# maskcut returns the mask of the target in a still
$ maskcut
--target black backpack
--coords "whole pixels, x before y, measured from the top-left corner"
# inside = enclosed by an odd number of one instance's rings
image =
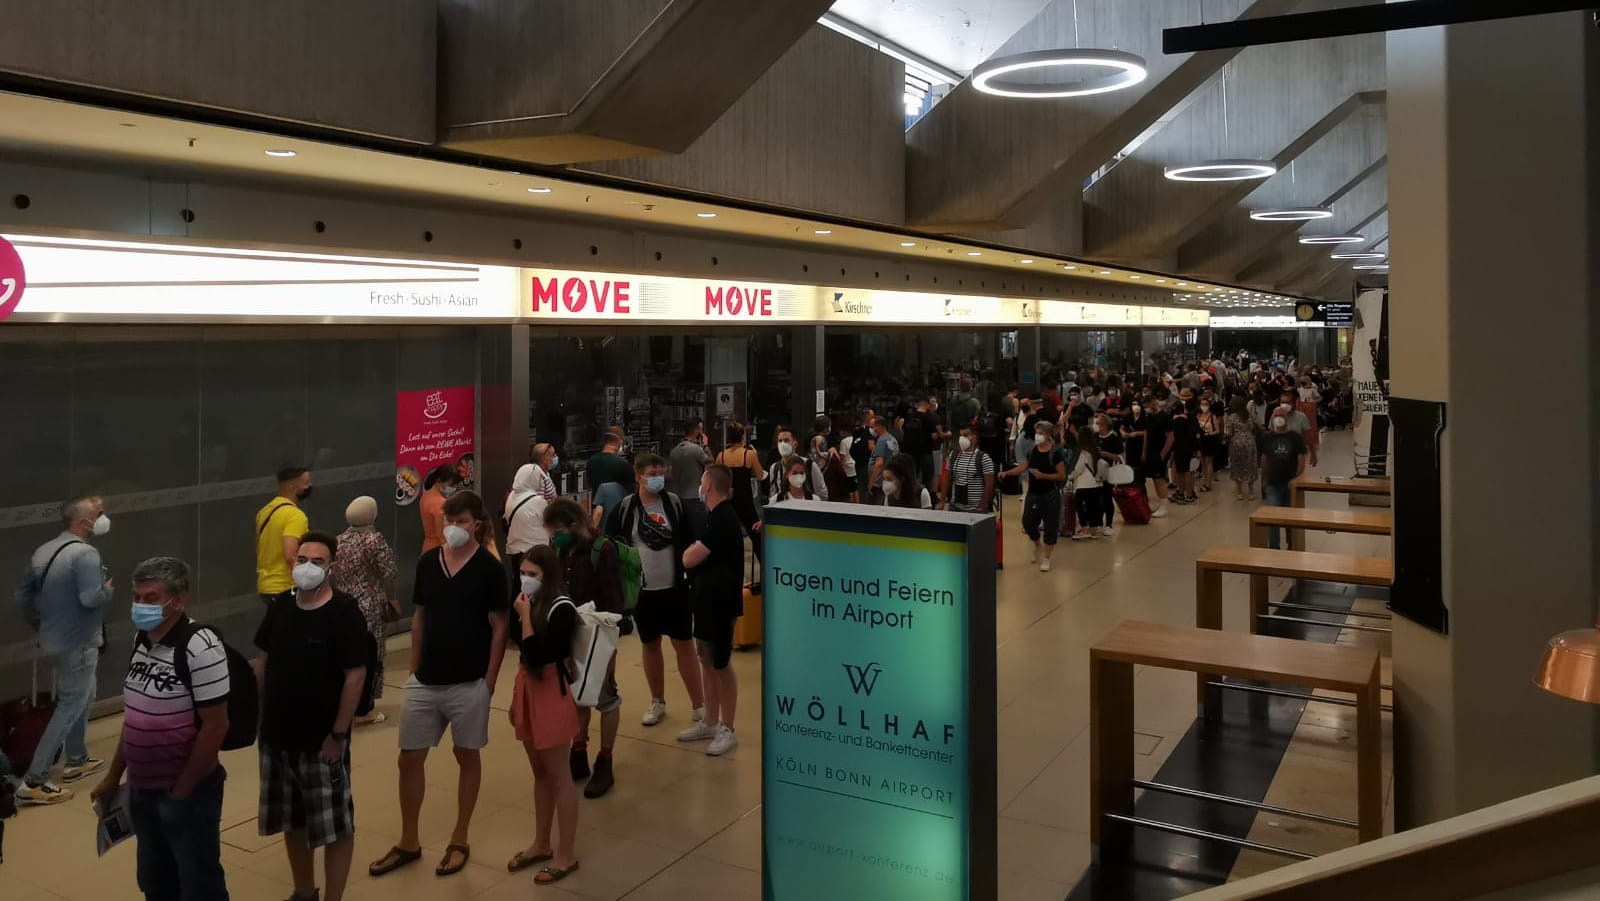
[[[230,684],[226,702],[230,725],[221,746],[221,750],[234,750],[249,747],[255,743],[259,724],[260,710],[258,687],[254,670],[248,659],[226,642],[220,630],[213,626],[201,625],[186,619],[172,628],[169,638],[174,649],[173,662],[177,677],[193,696],[193,687],[187,656],[187,645],[193,634],[203,629],[211,632],[223,647],[226,655]],[[199,715],[196,709],[197,723]]]
[[[932,436],[927,436],[924,420],[920,411],[914,409],[906,415],[902,428],[902,437],[900,444],[904,447],[922,448],[930,442]]]

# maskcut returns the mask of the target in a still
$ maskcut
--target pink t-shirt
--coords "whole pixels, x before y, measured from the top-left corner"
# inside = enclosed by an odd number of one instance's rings
[[[144,637],[137,638],[124,685],[124,725],[122,744],[128,784],[135,788],[170,789],[190,758],[198,731],[196,708],[225,702],[230,688],[226,649],[211,630],[200,629],[191,633],[185,649],[193,692],[181,682],[173,662],[176,649],[163,641],[152,645]]]

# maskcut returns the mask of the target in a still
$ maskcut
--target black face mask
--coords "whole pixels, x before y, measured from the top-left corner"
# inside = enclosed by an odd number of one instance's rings
[[[296,496],[298,500],[303,501],[309,499],[313,492],[314,486],[308,486],[298,492]]]

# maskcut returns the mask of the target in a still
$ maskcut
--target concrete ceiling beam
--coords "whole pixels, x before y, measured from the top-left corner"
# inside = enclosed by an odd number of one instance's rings
[[[1168,56],[1159,47],[1164,28],[1195,24],[1199,10],[1194,0],[1075,0],[1055,0],[997,51],[995,56],[1075,46],[1121,49],[1144,57],[1150,77],[1139,88],[1095,96],[1049,101],[1006,99],[978,93],[967,80],[957,87],[907,132],[907,220],[917,228],[946,232],[991,232],[1027,228],[1068,192],[1079,192],[1089,176],[1213,77],[1237,51]],[[1297,9],[1302,0],[1209,0],[1205,12],[1210,21],[1276,15]]]
[[[1226,275],[1214,276],[1221,280],[1235,280],[1252,271],[1265,259],[1274,254],[1281,254],[1293,246],[1297,246],[1299,234],[1307,223],[1294,223],[1279,225],[1267,225],[1265,238],[1249,249],[1230,255],[1228,268],[1223,271]],[[1359,173],[1321,204],[1337,211],[1340,200],[1371,179],[1386,176],[1387,158],[1382,157]],[[1321,220],[1316,225],[1317,231],[1324,232],[1330,220]],[[1204,275],[1203,271],[1184,269],[1182,271]],[[1259,226],[1265,223],[1252,223]]]
[[[1166,167],[1223,158],[1269,159],[1283,169],[1346,120],[1377,98],[1364,95],[1382,90],[1385,76],[1383,35],[1359,35],[1305,45],[1277,45],[1245,49],[1172,121],[1085,191],[1085,252],[1100,259],[1120,260],[1156,256],[1189,240],[1199,229],[1261,186],[1260,182],[1189,183],[1168,181],[1162,174]]]
[[[831,0],[787,0],[781,3],[755,3],[748,0],[542,0],[538,3],[508,3],[497,0],[443,0],[439,8],[442,34],[440,63],[442,142],[447,147],[533,163],[562,164],[680,152],[689,147],[815,24]]]
[[[1275,290],[1292,275],[1299,273],[1304,265],[1319,259],[1327,260],[1329,254],[1359,245],[1307,245],[1299,243],[1300,234],[1295,234],[1280,240],[1239,276],[1241,280],[1251,284],[1265,285]],[[1387,213],[1387,180],[1386,172],[1380,176],[1369,178],[1333,206],[1334,218],[1316,223],[1316,228],[1305,230],[1311,234],[1346,234],[1359,231]]]

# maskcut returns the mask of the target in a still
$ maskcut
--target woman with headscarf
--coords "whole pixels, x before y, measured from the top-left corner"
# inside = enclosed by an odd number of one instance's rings
[[[543,523],[544,513],[549,501],[554,499],[552,482],[537,463],[528,463],[520,467],[514,476],[513,485],[503,507],[503,520],[507,526],[506,563],[511,573],[517,573],[521,560],[532,547],[549,544],[549,534]]]
[[[367,675],[373,686],[373,699],[381,698],[384,684],[383,673],[386,623],[399,618],[401,613],[395,591],[397,566],[394,550],[375,526],[378,505],[371,496],[359,496],[349,504],[345,513],[348,527],[337,539],[337,548],[329,572],[329,577],[335,589],[357,599],[368,629],[377,644],[378,651],[375,670]],[[387,719],[383,713],[374,711],[355,720],[359,724],[379,723]]]

